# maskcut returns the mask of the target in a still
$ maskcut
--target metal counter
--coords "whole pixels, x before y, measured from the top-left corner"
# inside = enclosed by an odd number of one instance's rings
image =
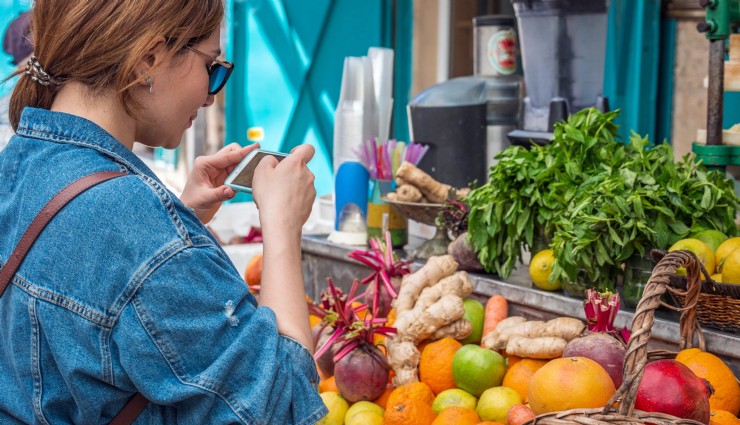
[[[526,267],[520,267],[505,281],[491,275],[470,273],[475,288],[473,296],[483,303],[493,294],[500,294],[509,301],[509,315],[522,315],[530,319],[548,320],[558,316],[568,316],[584,319],[583,306],[582,301],[533,288]],[[358,248],[330,243],[323,236],[304,236],[302,240],[302,260],[306,292],[310,296],[315,299],[326,286],[326,278],[331,277],[334,283],[344,290],[348,290],[355,278],[361,279],[369,274],[369,268],[351,259],[346,255]],[[707,350],[723,358],[729,364],[736,376],[740,376],[740,335],[726,333],[706,328],[704,332]],[[658,311],[652,330],[650,349],[658,349],[677,350],[680,336],[676,313],[669,311]],[[617,327],[630,326],[635,311],[623,308],[619,313],[615,323]],[[415,271],[424,263],[416,262],[411,266]],[[405,251],[397,251],[401,257],[405,256]]]

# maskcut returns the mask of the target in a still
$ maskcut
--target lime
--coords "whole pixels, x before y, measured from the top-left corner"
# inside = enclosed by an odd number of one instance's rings
[[[506,418],[508,412],[511,407],[517,404],[522,404],[522,399],[518,392],[510,388],[502,386],[487,389],[480,397],[476,410],[481,420],[498,422],[503,424],[507,423]]]
[[[727,235],[717,230],[710,229],[708,230],[704,230],[691,235],[690,238],[694,238],[702,241],[706,243],[710,248],[712,252],[716,252],[718,248],[724,241],[728,239]]]
[[[469,336],[459,341],[463,344],[476,344],[480,343],[482,335],[484,321],[485,309],[483,305],[478,301],[474,299],[465,299],[463,302],[465,311],[463,319],[468,320],[472,326],[472,330]]]
[[[349,407],[348,403],[339,393],[332,391],[328,391],[320,394],[320,396],[329,411],[329,413],[316,424],[318,425],[342,425],[347,411]]]
[[[707,244],[698,239],[691,238],[687,238],[678,241],[671,246],[668,251],[684,250],[688,250],[694,253],[710,274],[715,269],[715,258],[714,253]],[[679,275],[686,276],[685,268],[681,267],[677,269],[676,274]]]
[[[551,249],[546,249],[541,251],[540,251],[531,259],[529,267],[529,272],[533,283],[537,288],[550,291],[553,291],[561,289],[561,281],[550,282],[549,279],[555,259],[554,256],[554,251]]]
[[[452,370],[454,383],[458,388],[462,389],[475,396],[480,396],[486,389],[501,385],[506,368],[504,359],[499,353],[473,344],[462,346],[455,354],[452,363]]]
[[[477,402],[476,397],[461,389],[450,389],[441,392],[436,397],[432,405],[432,409],[437,415],[443,410],[448,407],[456,406],[475,410]]]

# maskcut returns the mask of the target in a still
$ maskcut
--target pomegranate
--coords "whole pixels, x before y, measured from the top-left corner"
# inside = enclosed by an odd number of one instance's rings
[[[614,384],[615,388],[619,388],[623,380],[623,367],[626,349],[625,344],[612,334],[600,332],[595,332],[579,338],[574,339],[567,344],[564,350],[562,357],[585,357],[595,361],[607,371]]]
[[[635,408],[643,411],[664,413],[680,418],[691,419],[708,425],[710,420],[710,411],[709,398],[714,391],[708,381],[695,375],[688,367],[674,360],[659,360],[647,364],[637,392]]]

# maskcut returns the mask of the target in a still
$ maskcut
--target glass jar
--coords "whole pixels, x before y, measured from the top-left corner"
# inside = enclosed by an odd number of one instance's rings
[[[625,266],[621,294],[622,300],[627,307],[635,308],[642,297],[645,287],[652,274],[653,266],[653,260],[649,255],[643,256],[636,254],[631,257],[625,262]]]

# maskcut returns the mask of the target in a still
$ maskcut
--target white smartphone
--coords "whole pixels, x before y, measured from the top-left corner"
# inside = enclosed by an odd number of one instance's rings
[[[262,150],[254,150],[249,153],[239,164],[227,178],[224,183],[236,191],[251,193],[252,189],[254,171],[261,160],[267,156],[274,156],[279,162],[289,155],[287,154]]]

